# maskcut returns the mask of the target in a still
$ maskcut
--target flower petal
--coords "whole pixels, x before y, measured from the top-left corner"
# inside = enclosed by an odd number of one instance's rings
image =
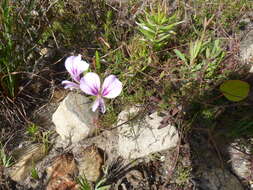
[[[110,76],[106,77],[103,83],[102,88],[102,96],[108,98],[114,98],[116,97],[121,93],[122,89],[122,83],[118,80],[120,79],[117,79],[115,75],[108,75]]]
[[[89,95],[97,96],[99,95],[100,87],[100,80],[99,76],[96,73],[90,72],[88,73],[84,76],[81,78],[80,83],[80,87],[82,91]]]
[[[99,98],[97,98],[93,104],[92,107],[92,111],[95,112],[99,106]]]
[[[80,74],[87,70],[88,70],[89,66],[90,65],[86,62],[82,60],[81,61],[81,56],[80,54],[77,56],[71,56],[66,59],[65,63],[65,67],[70,74],[73,79],[78,82],[80,81]]]
[[[106,110],[105,104],[103,99],[101,97],[100,106],[100,110],[103,114],[104,112],[105,114]]]
[[[75,89],[79,89],[80,88],[79,85],[73,82],[67,80],[63,80],[65,81],[62,81],[62,85],[63,84],[65,89],[69,88],[71,90]]]
[[[92,109],[92,110],[94,113],[97,109],[98,107],[102,113],[105,113],[106,109],[104,101],[100,96],[99,98],[97,98],[93,104]]]

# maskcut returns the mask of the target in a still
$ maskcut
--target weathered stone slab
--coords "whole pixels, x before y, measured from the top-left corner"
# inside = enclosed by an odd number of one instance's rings
[[[146,156],[149,154],[176,147],[178,143],[179,139],[178,132],[174,126],[168,126],[162,129],[158,129],[163,118],[159,116],[157,112],[145,117],[134,119],[129,122],[125,123],[132,116],[138,113],[138,109],[132,108],[130,110],[124,111],[119,114],[118,121],[118,125],[124,123],[118,129],[119,136],[118,141],[118,151],[121,156],[127,159],[133,159]]]
[[[239,144],[235,142],[236,143],[232,143],[228,148],[228,150],[230,157],[230,162],[233,172],[241,179],[249,179],[252,174],[251,168],[250,157],[249,155],[245,155],[244,153],[240,151]]]
[[[56,127],[56,132],[60,135],[63,140],[69,141],[75,143],[87,137],[93,133],[95,129],[95,127],[94,123],[97,118],[97,113],[92,112],[91,109],[92,103],[88,98],[83,95],[76,93],[71,92],[68,95],[60,104],[58,108],[54,114],[53,115],[52,120]]]
[[[36,164],[39,161],[45,156],[45,146],[42,144],[35,144],[22,148],[21,148],[15,151],[13,154],[18,154],[14,157],[17,157],[18,161],[10,168],[9,172],[10,176],[13,180],[21,183],[31,174],[31,170]]]
[[[242,59],[245,63],[252,63],[253,61],[253,30],[251,30],[251,32],[250,30],[242,41],[241,40],[240,47],[240,55]]]
[[[240,38],[242,38],[241,42],[240,43],[240,56],[243,62],[249,64],[250,64],[250,68],[249,72],[252,73],[253,73],[253,24],[252,19],[253,15],[252,11],[248,11],[250,12],[245,12],[241,19],[240,19],[238,23],[243,23],[243,27],[239,29],[241,29],[241,30],[239,34]]]

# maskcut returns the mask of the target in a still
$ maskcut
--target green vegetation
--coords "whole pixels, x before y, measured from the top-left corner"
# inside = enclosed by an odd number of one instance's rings
[[[31,172],[31,176],[34,180],[38,180],[39,178],[38,172],[36,168],[34,167],[32,167]]]
[[[105,180],[107,179],[103,178],[96,183],[94,187],[93,189],[93,187],[86,178],[85,176],[79,176],[77,179],[77,183],[80,184],[80,190],[93,190],[91,189],[98,190],[108,190],[110,189],[110,185],[105,185],[103,184],[107,181]]]
[[[28,135],[31,139],[31,141],[36,141],[38,137],[39,133],[39,128],[36,124],[32,123],[33,124],[28,125],[27,130]]]
[[[88,181],[85,176],[81,176],[77,178],[77,182],[80,186],[80,190],[92,190],[92,189]]]
[[[50,139],[49,139],[52,134],[52,132],[50,131],[41,131],[43,130],[39,128],[39,126],[33,123],[30,123],[27,127],[27,132],[28,140],[32,142],[33,143],[42,143],[44,145],[45,149],[45,153],[46,153],[50,150],[51,144]]]
[[[11,73],[15,71],[19,65],[18,61],[16,59],[15,61],[14,50],[14,42],[12,38],[13,37],[12,35],[14,31],[13,26],[12,8],[9,4],[9,0],[3,0],[1,4],[1,14],[0,16],[2,28],[0,39],[1,40],[0,47],[0,54],[5,56],[1,56],[0,63],[0,70],[1,84],[0,82],[1,93],[6,94],[11,97],[15,97],[15,85],[16,87],[15,76]]]
[[[176,176],[177,175],[176,181],[179,186],[182,186],[187,183],[190,177],[191,173],[191,169],[189,168],[184,168],[180,167],[182,168],[178,168],[177,172]]]
[[[11,155],[10,157],[7,153],[6,155],[5,148],[0,142],[0,166],[6,167],[6,168],[10,167],[13,163],[13,159]]]
[[[0,52],[1,56],[0,61],[0,75],[1,79],[0,86],[0,98],[2,99],[8,97],[14,100],[18,94],[20,89],[19,88],[21,84],[20,81],[22,73],[29,73],[31,69],[31,65],[27,65],[27,62],[32,61],[31,58],[33,55],[35,59],[37,56],[30,54],[35,49],[37,40],[40,38],[41,33],[44,29],[45,20],[41,19],[38,26],[36,19],[38,19],[35,14],[34,10],[41,5],[35,0],[30,0],[26,2],[17,2],[10,0],[3,0],[0,4]]]
[[[175,26],[183,22],[176,22],[177,15],[175,14],[171,16],[167,16],[167,14],[166,7],[162,7],[162,5],[159,5],[157,9],[154,9],[144,13],[144,18],[139,18],[139,21],[135,23],[139,26],[138,30],[142,33],[144,37],[144,41],[148,42],[151,46],[153,48],[156,50],[160,49],[167,44],[172,36],[176,34],[174,31]]]

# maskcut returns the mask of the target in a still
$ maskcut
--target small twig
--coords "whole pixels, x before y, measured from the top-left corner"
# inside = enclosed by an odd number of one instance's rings
[[[57,48],[59,49],[59,46],[53,31],[52,29],[51,32],[55,42]],[[50,27],[51,27],[51,26],[50,25]]]
[[[56,4],[59,0],[55,0],[54,2],[50,3],[50,4],[47,9],[45,13],[47,13],[52,6]]]
[[[110,52],[104,55],[100,57],[103,58],[104,58],[111,54],[112,54],[123,47],[123,44],[121,45],[117,48],[111,51],[108,51]]]
[[[108,3],[106,2],[105,4],[110,7],[114,10],[118,12],[120,12],[120,11]],[[120,2],[121,4],[121,1]]]

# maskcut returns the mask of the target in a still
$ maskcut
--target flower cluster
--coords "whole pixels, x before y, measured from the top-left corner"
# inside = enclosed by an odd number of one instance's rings
[[[109,99],[117,97],[121,92],[122,90],[122,84],[119,80],[115,75],[110,75],[106,77],[102,85],[101,84],[99,76],[95,73],[93,72],[89,72],[82,76],[83,72],[88,70],[89,66],[89,64],[81,59],[81,55],[77,55],[79,56],[71,56],[66,59],[65,63],[65,67],[70,74],[74,82],[73,82],[66,80],[62,81],[62,83],[65,87],[64,86],[65,89],[69,88],[70,90],[75,89],[80,89],[85,93],[89,95],[96,96],[96,99],[94,103],[93,102],[92,111],[95,112],[99,107],[101,111],[104,114],[106,110],[105,103],[103,99],[104,98],[109,98]]]

